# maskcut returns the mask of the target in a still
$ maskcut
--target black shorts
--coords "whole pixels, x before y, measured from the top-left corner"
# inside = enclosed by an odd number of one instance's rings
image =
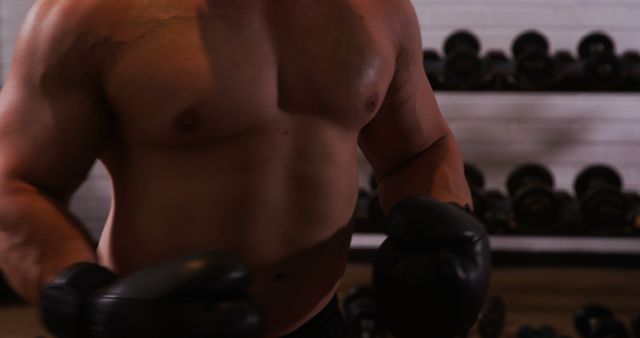
[[[280,338],[348,338],[348,333],[347,328],[342,314],[339,307],[337,295],[334,295],[330,302],[321,311],[300,327],[294,331]]]

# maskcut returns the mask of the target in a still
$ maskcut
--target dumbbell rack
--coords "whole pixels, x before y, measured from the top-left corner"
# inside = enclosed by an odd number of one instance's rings
[[[614,127],[595,131],[589,144],[612,142],[621,143],[629,137],[636,143],[640,142],[640,134],[627,129],[623,123],[630,124],[630,128],[640,125],[640,114],[637,108],[640,104],[640,96],[620,93],[559,93],[437,92],[437,98],[442,111],[460,142],[462,150],[477,157],[484,157],[484,163],[510,160],[504,166],[504,178],[510,169],[523,162],[557,162],[558,158],[549,160],[538,145],[547,141],[539,134],[535,140],[528,139],[540,130],[547,133],[545,137],[552,139],[558,137],[557,143],[566,144],[556,132],[569,129],[568,133],[576,132],[582,126],[590,127],[611,122]],[[497,235],[490,238],[494,254],[493,265],[520,266],[575,266],[640,267],[640,237],[594,237],[503,235]],[[353,238],[351,259],[355,261],[370,261],[385,237],[381,234],[366,234],[356,233]],[[571,154],[571,160],[580,161],[585,153],[593,157],[592,162],[615,162],[623,153],[606,159],[608,149],[604,148],[594,152],[587,151],[587,147],[581,145],[579,151],[582,155]],[[524,140],[534,153],[518,152],[509,147],[512,142],[509,137]],[[567,143],[582,142],[584,135],[572,135],[578,140],[568,139]],[[483,142],[485,135],[489,135],[494,139],[479,145],[475,138]],[[501,147],[495,153],[491,152],[491,143]],[[565,177],[575,175],[577,171],[568,172],[564,171]],[[550,121],[550,130],[544,130],[545,121]],[[511,133],[525,133],[505,136],[507,127]],[[625,127],[617,134],[615,127]],[[626,156],[636,156],[640,154],[629,154]],[[504,156],[497,152],[505,152]],[[560,124],[567,124],[566,128]]]

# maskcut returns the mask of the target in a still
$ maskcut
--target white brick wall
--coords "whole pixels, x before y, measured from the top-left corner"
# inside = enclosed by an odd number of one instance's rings
[[[574,50],[577,43],[584,34],[593,30],[604,30],[615,38],[619,50],[631,48],[640,48],[640,36],[637,34],[640,24],[636,18],[640,15],[640,1],[633,0],[465,0],[413,0],[422,25],[422,35],[425,47],[440,48],[445,38],[452,30],[462,27],[472,29],[482,40],[483,50],[499,48],[509,50],[514,36],[519,32],[527,29],[534,28],[546,33],[550,41],[552,50],[563,48]]]
[[[502,188],[509,170],[523,162],[534,161],[548,165],[554,171],[557,186],[570,190],[576,173],[587,164],[596,162],[610,164],[618,168],[623,176],[627,188],[640,189],[640,110],[640,95],[538,94],[494,94],[472,95],[447,93],[438,95],[440,105],[460,143],[466,159],[487,171],[488,186]]]
[[[466,159],[476,163],[487,172],[489,187],[501,187],[509,170],[521,162],[536,161],[551,166],[560,188],[569,188],[576,172],[584,165],[594,162],[609,163],[618,167],[624,176],[628,188],[640,189],[640,95],[528,94],[487,94],[439,93],[438,97],[442,110],[459,140]],[[463,27],[473,30],[481,38],[484,51],[491,49],[509,49],[514,35],[526,29],[535,28],[547,34],[550,40],[552,49],[564,48],[574,50],[579,39],[586,33],[596,29],[607,31],[616,41],[618,50],[640,49],[640,0],[413,0],[421,22],[424,47],[439,48],[450,31]],[[97,236],[107,214],[110,198],[108,176],[102,166],[96,166],[89,180],[77,193],[72,204],[73,211],[80,216]],[[0,0],[0,78],[4,79],[12,55],[18,28],[33,0]],[[363,164],[362,185],[368,180],[368,168]]]
[[[7,70],[9,66],[19,28],[29,8],[33,2],[32,0],[27,1],[23,0],[0,0],[0,74],[2,81],[5,78]]]

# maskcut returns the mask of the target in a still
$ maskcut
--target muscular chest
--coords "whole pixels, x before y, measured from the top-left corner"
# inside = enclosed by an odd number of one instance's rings
[[[264,127],[287,118],[320,118],[338,127],[358,130],[371,119],[381,104],[392,75],[394,58],[392,47],[386,38],[376,37],[375,26],[366,22],[366,15],[344,4],[325,7],[288,7],[288,11],[272,8],[247,13],[221,8],[211,8],[140,18],[123,23],[115,39],[112,62],[108,66],[105,73],[107,96],[117,112],[124,130],[155,140],[178,140],[185,135],[195,135],[202,141],[225,137],[235,133]]]

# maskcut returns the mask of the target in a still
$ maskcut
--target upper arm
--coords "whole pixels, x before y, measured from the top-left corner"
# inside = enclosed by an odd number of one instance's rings
[[[450,134],[450,130],[440,112],[424,71],[422,59],[422,47],[419,23],[414,9],[409,0],[388,0],[391,24],[389,25],[396,37],[396,58],[394,75],[386,94],[385,100],[377,114],[360,132],[359,145],[373,168],[376,177],[380,179],[416,156],[442,138]]]
[[[61,199],[67,199],[87,175],[105,141],[109,128],[108,110],[100,90],[96,60],[92,54],[91,42],[88,36],[85,5],[79,5],[84,1],[64,0],[40,0],[32,8],[26,18],[19,36],[11,69],[0,94],[0,179],[19,179]]]

